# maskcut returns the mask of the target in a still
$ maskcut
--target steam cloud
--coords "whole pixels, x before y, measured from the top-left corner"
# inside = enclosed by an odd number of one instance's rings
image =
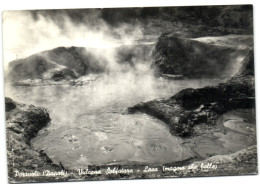
[[[140,102],[151,100],[156,98],[169,97],[186,86],[186,83],[175,81],[175,85],[170,81],[154,77],[150,68],[150,62],[144,62],[144,55],[149,54],[150,50],[143,52],[142,47],[135,48],[141,45],[136,41],[143,37],[142,26],[138,21],[134,24],[120,23],[117,25],[110,25],[101,18],[100,11],[85,10],[89,12],[84,14],[80,14],[79,18],[72,18],[65,10],[58,10],[54,11],[6,11],[3,15],[3,34],[5,71],[9,62],[18,58],[23,58],[39,52],[52,49],[60,46],[65,47],[75,46],[84,47],[102,61],[108,62],[109,69],[113,71],[109,75],[105,74],[100,76],[92,85],[84,86],[78,89],[76,94],[73,88],[63,93],[59,86],[51,88],[32,88],[25,93],[25,97],[18,97],[11,93],[17,93],[9,85],[5,89],[6,95],[20,102],[42,106],[49,108],[49,103],[52,104],[49,97],[57,94],[59,102],[56,102],[52,115],[52,119],[61,122],[67,121],[72,122],[79,109],[86,109],[86,111],[96,111],[103,107],[109,111],[120,111],[124,107],[128,107]],[[130,45],[126,52],[130,51],[132,52],[131,48],[138,49],[136,61],[133,68],[118,62],[120,58],[116,55],[119,48],[124,52],[125,45]],[[192,81],[188,86],[197,88],[213,82],[201,81]],[[80,108],[66,108],[75,106],[75,104],[69,104],[68,99],[73,103],[73,99],[81,103]],[[37,105],[38,100],[47,97],[45,100],[41,100]],[[42,102],[46,102],[45,106]],[[86,108],[87,104],[90,107]],[[91,75],[85,77],[91,77]]]
[[[56,11],[56,13],[51,12],[17,11],[6,11],[3,15],[3,28],[4,56],[5,70],[8,70],[8,64],[15,59],[27,57],[33,54],[59,47],[68,47],[73,46],[80,47],[84,47],[95,56],[101,60],[105,60],[108,64],[109,69],[113,71],[108,75],[104,75],[91,89],[88,99],[92,99],[92,104],[108,104],[112,101],[116,101],[120,100],[133,104],[141,101],[155,98],[159,96],[164,96],[161,92],[155,91],[156,84],[150,70],[150,64],[146,63],[142,61],[142,51],[138,53],[140,57],[133,68],[118,62],[120,58],[116,55],[118,50],[122,46],[128,46],[131,48],[137,45],[137,40],[143,37],[142,28],[141,23],[133,24],[121,23],[118,25],[110,25],[102,19],[99,12],[90,10],[87,13],[80,17],[80,21],[73,19],[64,11]],[[142,72],[142,76],[136,75],[136,72]],[[6,94],[10,94],[10,90],[6,89]],[[36,93],[29,96],[38,97]],[[24,99],[16,99],[19,101],[24,101]],[[29,104],[33,101],[24,102]],[[109,94],[109,99],[106,95]]]
[[[112,26],[107,24],[100,16],[100,11],[88,10],[80,16],[80,21],[74,18],[74,20],[65,10],[61,11],[58,10],[54,11],[5,11],[3,14],[3,32],[4,54],[4,65],[6,70],[10,61],[20,58],[23,58],[42,51],[52,49],[61,46],[67,47],[74,46],[93,48],[92,50],[94,55],[105,57],[111,66],[115,68],[114,54],[115,48],[121,45],[129,45],[133,44],[135,40],[142,37],[142,30],[140,25],[134,25],[123,23],[118,26]]]

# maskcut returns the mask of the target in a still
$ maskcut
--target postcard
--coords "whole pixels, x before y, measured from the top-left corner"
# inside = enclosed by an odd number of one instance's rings
[[[206,176],[225,176],[254,175],[258,173],[257,164],[254,57],[253,16],[253,5],[219,5],[215,6],[142,7],[122,8],[24,10],[7,10],[3,12],[3,43],[6,132],[9,183],[16,183],[104,180],[189,177]]]

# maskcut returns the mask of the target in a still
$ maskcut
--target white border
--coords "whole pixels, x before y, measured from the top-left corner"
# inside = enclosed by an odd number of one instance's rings
[[[1,20],[2,18],[2,11],[5,10],[37,9],[59,9],[82,8],[93,8],[116,7],[132,7],[155,6],[178,6],[201,5],[248,4],[254,4],[254,21],[255,55],[256,80],[257,112],[257,124],[259,121],[259,88],[260,66],[257,59],[260,58],[258,51],[260,47],[259,35],[260,29],[259,30],[260,14],[260,0],[198,0],[194,1],[190,0],[124,0],[73,0],[69,1],[49,0],[1,0],[0,4],[1,14]],[[234,183],[232,184],[243,183],[252,184],[260,180],[260,175],[255,176],[246,176],[224,177],[212,177],[190,178],[161,179],[130,180],[100,181],[90,182],[93,184],[97,183],[98,184],[122,183],[127,184],[143,183],[144,184],[162,182],[166,184],[171,183],[185,184],[190,183],[196,184],[197,183],[202,184],[206,183],[215,184]],[[7,165],[6,158],[5,129],[4,106],[3,62],[3,56],[1,56],[0,73],[0,161],[1,165],[0,170],[0,184],[7,184]],[[79,184],[88,183],[91,181],[85,181],[83,182],[72,182]],[[0,25],[1,35],[2,38],[2,22]],[[2,54],[2,39],[1,40],[0,50]],[[259,125],[258,127],[258,144],[259,142]],[[259,150],[258,151],[258,159],[259,157]],[[71,183],[70,181],[65,183]]]

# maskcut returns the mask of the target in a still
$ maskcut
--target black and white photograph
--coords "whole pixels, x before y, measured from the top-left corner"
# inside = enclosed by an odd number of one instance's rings
[[[6,150],[8,182],[13,183],[70,182],[83,181],[146,179],[179,178],[258,175],[255,86],[254,27],[254,6],[250,4],[231,5],[160,6],[93,8],[35,9],[4,10],[2,14],[2,39],[3,75],[6,146],[1,147]]]

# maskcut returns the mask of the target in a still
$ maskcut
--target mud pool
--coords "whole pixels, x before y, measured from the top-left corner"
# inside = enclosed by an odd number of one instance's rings
[[[210,126],[203,124],[196,126],[195,129],[194,135],[190,138],[185,139],[183,145],[190,148],[195,155],[201,158],[206,158],[215,155],[221,155],[233,153],[240,150],[256,144],[256,127],[255,110],[249,109],[239,109],[233,110],[228,112],[224,114],[219,118],[214,126]]]
[[[40,131],[37,137],[32,140],[32,145],[38,150],[44,150],[53,161],[57,163],[61,163],[67,169],[77,169],[89,165],[109,164],[148,163],[160,164],[180,161],[197,156],[204,158],[218,154],[227,154],[247,147],[251,145],[255,144],[255,119],[253,118],[253,112],[238,113],[234,112],[225,114],[221,120],[219,120],[216,127],[209,127],[206,125],[198,126],[195,137],[184,139],[170,134],[169,127],[161,121],[146,114],[125,114],[126,108],[142,102],[158,98],[167,98],[188,87],[197,88],[216,84],[222,81],[213,79],[205,80],[169,80],[161,78],[155,78],[149,74],[139,75],[131,73],[127,74],[99,75],[92,75],[84,78],[88,83],[82,86],[58,85],[28,87],[30,86],[5,86],[6,95],[21,103],[30,104],[48,109],[51,119],[49,126]]]

